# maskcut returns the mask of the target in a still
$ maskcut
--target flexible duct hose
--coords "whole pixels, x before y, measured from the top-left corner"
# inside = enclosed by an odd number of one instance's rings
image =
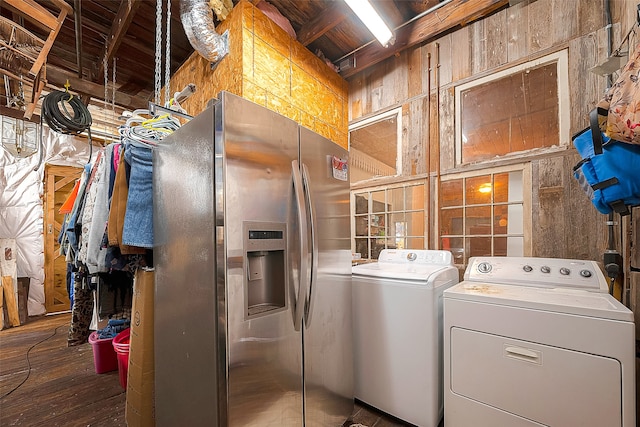
[[[73,96],[67,92],[57,91],[53,91],[43,98],[42,107],[42,116],[50,128],[59,133],[76,135],[88,129],[89,143],[89,162],[91,161],[92,151],[92,143],[90,127],[92,123],[92,117],[86,106],[81,102],[79,97]],[[67,108],[71,106],[72,112]]]

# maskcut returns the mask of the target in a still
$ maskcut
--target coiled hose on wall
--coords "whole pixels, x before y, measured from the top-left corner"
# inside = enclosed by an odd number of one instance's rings
[[[89,145],[89,162],[91,161],[92,153],[92,145],[91,131],[92,117],[86,106],[82,103],[79,97],[74,96],[67,92],[57,91],[53,91],[45,96],[42,103],[42,116],[50,128],[58,133],[78,135],[86,130],[88,131]],[[71,107],[71,112],[68,108]]]

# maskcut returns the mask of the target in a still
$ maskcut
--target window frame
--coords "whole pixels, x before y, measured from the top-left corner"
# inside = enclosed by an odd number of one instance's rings
[[[528,69],[556,63],[558,107],[558,124],[559,138],[558,145],[509,153],[499,157],[504,158],[516,153],[520,155],[527,152],[533,152],[541,150],[565,150],[571,141],[567,136],[570,132],[570,109],[568,59],[568,49],[564,49],[527,62],[460,85],[455,86],[455,165],[460,166],[468,164],[462,162],[462,124],[461,97],[463,92],[469,89],[522,72]]]
[[[356,253],[356,239],[367,238],[367,254],[361,254],[362,259],[373,260],[370,256],[372,253],[372,241],[377,238],[371,234],[371,225],[367,219],[367,236],[357,235],[357,230],[356,223],[357,217],[369,217],[373,215],[382,213],[386,219],[393,214],[401,213],[405,214],[409,213],[422,212],[423,216],[422,235],[406,235],[402,236],[403,239],[412,238],[420,238],[424,241],[423,248],[429,249],[429,243],[428,239],[429,231],[429,212],[426,205],[427,201],[427,193],[429,190],[429,180],[424,178],[400,182],[394,184],[390,184],[353,189],[350,192],[351,220],[351,247],[352,253]],[[400,210],[387,210],[388,192],[400,188],[406,189],[415,186],[422,186],[423,196],[423,203],[420,209],[409,209],[405,206]],[[384,212],[375,211],[372,206],[372,199],[371,194],[380,191],[385,191],[385,207]],[[367,214],[356,214],[356,196],[363,193],[368,193],[369,197],[367,200]],[[387,232],[389,228],[389,224],[385,222],[384,248],[386,249],[388,242],[396,236],[389,236]],[[406,191],[404,195],[406,201]]]
[[[521,171],[522,173],[522,191],[523,231],[522,235],[523,239],[523,256],[532,256],[532,209],[531,162],[502,166],[485,168],[468,171],[442,175],[441,182],[445,182],[460,179],[466,179],[490,174],[492,176],[500,174]],[[443,208],[440,203],[440,196],[438,193],[438,206],[434,228],[433,230],[436,235],[436,244],[438,249],[441,249],[442,238],[440,220]],[[462,238],[464,243],[464,264],[456,264],[466,266],[469,258],[466,253],[466,239],[469,235],[463,226],[462,235],[451,235],[455,237]],[[447,209],[460,208],[464,209],[471,205],[466,205],[462,200],[460,205],[453,207],[447,206]],[[488,206],[505,205],[502,202],[498,203],[492,201]],[[493,240],[495,236],[492,229],[490,236]]]
[[[391,175],[382,177],[375,177],[359,181],[357,183],[367,182],[378,179],[385,178],[396,178],[402,176],[402,158],[403,154],[402,131],[402,107],[398,107],[375,115],[351,124],[348,130],[348,149],[351,154],[351,132],[381,121],[390,119],[395,116],[396,120],[396,171],[395,175]],[[356,184],[352,181],[351,185]],[[361,152],[365,155],[368,153]]]

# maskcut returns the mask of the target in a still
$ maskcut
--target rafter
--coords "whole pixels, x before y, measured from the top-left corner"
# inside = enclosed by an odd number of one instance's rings
[[[385,49],[381,49],[379,44],[371,43],[354,53],[356,66],[346,70],[340,74],[346,78],[351,76],[396,54],[401,51],[425,41],[459,25],[466,25],[509,4],[509,0],[452,0],[451,2],[413,22],[400,28],[395,32],[396,40],[395,44]]]
[[[99,58],[102,61],[106,56],[108,64],[122,42],[132,20],[137,10],[141,4],[141,0],[123,0],[114,21],[114,23],[108,36],[107,36],[105,48]],[[94,74],[92,72],[92,80],[97,81],[104,71],[102,62],[99,62]]]
[[[49,84],[59,88],[64,86],[67,80],[70,82],[72,91],[82,93],[97,99],[104,99],[104,86],[86,80],[78,79],[74,73],[67,72],[59,68],[47,65],[47,80]],[[116,90],[115,97],[115,103],[126,108],[131,109],[144,108],[148,106],[148,101],[140,97],[128,95]]]
[[[297,39],[303,46],[307,46],[343,21],[346,17],[345,10],[343,6],[343,2],[335,1],[337,2],[332,2],[331,6],[301,28],[297,33]]]

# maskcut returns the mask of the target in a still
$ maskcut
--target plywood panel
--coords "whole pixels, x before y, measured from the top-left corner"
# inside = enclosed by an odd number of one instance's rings
[[[607,217],[597,211],[586,194],[579,185],[576,179],[571,176],[573,166],[580,160],[580,156],[573,152],[564,157],[565,161],[563,173],[570,178],[565,179],[565,197],[564,202],[566,211],[562,218],[566,224],[563,233],[567,241],[567,247],[564,257],[568,258],[600,260],[607,243],[606,222]],[[553,240],[549,240],[548,244],[552,244]]]
[[[526,28],[528,36],[528,54],[532,54],[548,48],[553,44],[553,22],[558,22],[553,20],[551,5],[551,0],[538,0],[528,4],[528,24]]]
[[[230,30],[229,54],[221,60],[212,72],[207,62],[196,53],[177,71],[171,81],[173,87],[183,87],[188,83],[194,82],[199,90],[183,104],[190,114],[196,115],[204,109],[209,100],[223,90],[229,91],[280,113],[312,129],[320,129],[323,135],[331,138],[336,135],[341,141],[333,141],[345,145],[348,125],[348,83],[322,61],[301,45],[246,0],[242,0],[235,7],[227,19],[216,29],[220,33]]]
[[[472,73],[475,74],[481,73],[487,69],[488,43],[486,32],[486,20],[481,20],[471,24],[471,38],[470,42],[471,46],[471,53]]]
[[[452,75],[452,80],[455,81],[469,77],[472,73],[471,65],[470,32],[470,27],[464,27],[451,34],[451,53]]]
[[[449,170],[454,169],[455,165],[455,140],[454,119],[455,115],[454,104],[454,88],[440,90],[439,110],[440,126],[440,135],[439,139],[440,147],[440,167],[443,172]]]
[[[487,38],[487,56],[486,65],[489,70],[507,63],[507,10],[502,10],[484,20],[485,24],[485,34]]]
[[[563,0],[554,0],[550,1],[546,0],[545,3],[550,3],[550,9],[552,13],[550,17],[552,25],[550,33],[552,34],[554,43],[561,43],[569,41],[578,34],[578,14],[576,13],[582,6],[583,2],[575,2]],[[593,5],[589,3],[588,7],[593,7]],[[603,9],[598,9],[601,14]],[[563,23],[560,25],[554,24],[556,23]]]
[[[570,99],[572,107],[570,113],[570,135],[574,134],[588,125],[588,113],[592,109],[603,94],[606,86],[605,78],[589,72],[589,68],[595,66],[598,60],[601,42],[603,34],[596,33],[592,33],[569,42],[569,65]]]
[[[411,98],[423,93],[423,75],[428,75],[426,55],[423,60],[423,54],[422,56],[423,49],[419,46],[407,50],[408,61],[407,62],[407,97]]]
[[[515,61],[527,55],[528,53],[528,11],[527,2],[522,2],[507,9],[507,57],[509,62]]]
[[[452,44],[451,35],[447,35],[440,38],[434,44],[432,52],[432,58],[439,56],[439,63],[435,64],[438,68],[439,75],[438,79],[441,86],[449,85],[452,81]],[[439,55],[435,53],[439,50]]]
[[[428,114],[429,102],[428,97],[422,97],[411,101],[408,105],[406,120],[403,116],[403,126],[406,130],[406,147],[403,151],[403,175],[408,176],[426,173],[426,150],[428,142],[429,129],[428,122]]]
[[[578,12],[577,16],[578,26],[578,33],[575,35],[584,35],[598,30],[606,25],[605,21],[604,4],[604,0],[594,0],[590,2],[580,2],[576,5]],[[561,3],[568,3],[561,0],[554,0],[554,16],[556,7],[559,6],[563,8],[566,7]],[[637,11],[637,2],[627,2],[627,4],[632,5],[634,11]],[[564,22],[555,20],[554,22]],[[570,14],[569,10],[566,16]]]

